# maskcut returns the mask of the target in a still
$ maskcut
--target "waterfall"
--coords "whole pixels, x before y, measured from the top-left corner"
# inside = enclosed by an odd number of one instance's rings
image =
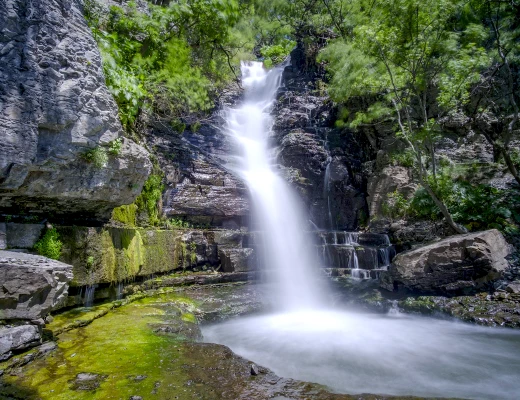
[[[270,111],[280,84],[284,65],[266,71],[260,62],[241,62],[242,82],[245,92],[243,101],[235,108],[228,108],[224,110],[226,132],[236,141],[239,157],[239,165],[235,168],[250,190],[253,212],[253,220],[263,232],[263,236],[267,267],[274,271],[276,290],[276,303],[282,308],[289,309],[314,307],[320,304],[320,297],[318,287],[318,264],[312,240],[305,234],[305,222],[307,218],[302,211],[299,199],[282,177],[277,174],[272,150],[269,146],[269,140],[272,134],[273,121],[270,115]]]
[[[92,307],[94,302],[95,288],[96,290],[97,285],[90,285],[86,287],[85,291],[84,306],[87,307]]]

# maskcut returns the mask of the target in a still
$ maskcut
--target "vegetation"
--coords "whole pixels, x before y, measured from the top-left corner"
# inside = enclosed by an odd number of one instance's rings
[[[267,67],[282,62],[296,45],[304,50],[305,66],[308,70],[327,71],[326,82],[318,81],[315,87],[320,94],[327,91],[339,108],[337,125],[359,129],[380,124],[393,125],[396,138],[405,148],[390,155],[390,163],[412,169],[419,188],[409,206],[404,206],[409,200],[395,192],[386,210],[393,215],[405,213],[410,216],[443,218],[458,233],[491,225],[491,219],[503,218],[506,222],[494,222],[505,229],[515,220],[514,206],[511,202],[515,196],[511,192],[492,188],[485,181],[466,184],[445,173],[446,165],[436,149],[448,130],[447,122],[457,119],[465,125],[456,132],[462,136],[470,131],[484,136],[492,146],[497,169],[502,162],[519,183],[520,154],[513,144],[520,126],[518,105],[520,58],[518,43],[520,37],[519,6],[515,1],[487,0],[392,0],[381,2],[365,0],[209,0],[149,1],[147,13],[131,2],[123,6],[106,8],[93,0],[87,0],[85,14],[101,50],[107,83],[119,106],[122,122],[129,132],[136,131],[141,114],[148,113],[178,132],[197,131],[204,114],[212,108],[219,91],[237,77],[240,59],[261,59]],[[136,203],[140,213],[147,212],[151,226],[159,223],[160,178],[155,175],[148,182]],[[121,142],[112,142],[109,147],[90,150],[85,157],[100,167],[106,163],[106,154],[118,154]],[[473,210],[476,199],[498,202],[495,211],[506,208],[511,212],[487,217]],[[166,226],[186,227],[184,220],[167,221]]]
[[[59,239],[59,234],[55,228],[50,228],[52,229],[47,229],[43,237],[34,245],[34,249],[41,255],[53,259],[58,260],[61,255],[62,243]]]
[[[144,185],[141,193],[138,197],[135,202],[138,212],[145,213],[147,214],[149,224],[153,226],[160,222],[160,203],[164,186],[162,183],[162,175],[156,174],[151,174],[148,178]]]

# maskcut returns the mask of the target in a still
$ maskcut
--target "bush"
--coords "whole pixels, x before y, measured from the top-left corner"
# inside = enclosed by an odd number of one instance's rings
[[[121,138],[117,138],[109,143],[109,146],[108,151],[110,155],[116,156],[120,154],[122,147],[122,140]]]
[[[42,238],[35,244],[34,249],[41,255],[53,259],[57,260],[60,258],[61,254],[62,243],[59,239],[59,235],[55,228],[47,230]]]
[[[442,171],[435,183],[432,178],[430,183],[434,191],[445,203],[456,222],[462,224],[470,231],[495,228],[507,233],[514,233],[517,229],[514,219],[519,211],[518,194],[512,191],[498,189],[486,184],[472,184],[464,180],[454,181],[446,171]],[[415,193],[408,207],[408,211],[413,217],[435,220],[442,220],[442,214],[424,188],[419,188]]]

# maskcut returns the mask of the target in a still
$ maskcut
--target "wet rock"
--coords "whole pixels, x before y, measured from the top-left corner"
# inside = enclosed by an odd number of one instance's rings
[[[259,370],[257,366],[255,364],[251,364],[250,369],[251,375],[255,376],[259,374]]]
[[[22,326],[4,327],[0,327],[0,362],[10,357],[13,353],[13,351],[18,351],[38,345],[41,341],[41,333],[39,327],[32,325],[20,325]]]
[[[381,287],[391,291],[404,290],[420,293],[464,293],[482,289],[489,283],[499,278],[509,265],[505,258],[510,252],[509,246],[502,235],[497,229],[462,235],[453,236],[435,243],[413,250],[399,254],[394,260],[388,272],[381,273]]]
[[[0,250],[3,250],[7,248],[7,228],[5,223],[4,222],[0,222]]]
[[[0,46],[5,49],[0,56],[0,135],[3,145],[0,155],[0,209],[9,214],[17,214],[21,211],[40,214],[52,213],[55,218],[84,220],[108,218],[113,207],[132,202],[139,193],[151,169],[147,151],[129,139],[124,138],[116,104],[106,86],[98,47],[84,18],[81,2],[7,0],[3,2],[0,12],[0,24],[3,28]],[[106,152],[110,143],[117,139],[121,140],[121,152],[116,156],[107,154],[105,165],[95,165],[86,161],[83,155],[90,150]]]
[[[76,377],[71,386],[72,390],[88,391],[92,391],[98,388],[101,384],[107,377],[107,375],[103,375],[92,373],[79,373]]]
[[[132,396],[131,395],[130,400],[142,400],[144,399],[140,396]]]
[[[135,382],[139,382],[142,381],[147,378],[147,375],[138,375],[132,378]]]
[[[254,250],[250,248],[236,249],[228,249],[224,248],[219,250],[219,257],[221,261],[222,271],[225,272],[246,272],[252,270],[254,267]]]
[[[72,266],[45,257],[28,254],[0,251],[0,283],[2,290],[0,294],[0,319],[23,319],[34,320],[44,317],[53,309],[65,303],[67,296],[68,284],[72,277]]]
[[[520,294],[520,281],[516,281],[511,283],[506,287],[507,292],[516,294]]]

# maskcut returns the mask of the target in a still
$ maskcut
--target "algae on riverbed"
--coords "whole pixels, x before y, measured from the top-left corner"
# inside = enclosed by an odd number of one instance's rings
[[[155,333],[151,327],[156,324],[167,324],[172,321],[179,321],[178,317],[184,308],[183,304],[194,303],[183,297],[173,294],[164,294],[157,297],[142,299],[124,307],[119,308],[85,326],[60,335],[57,350],[44,359],[37,360],[22,369],[12,371],[3,379],[7,386],[1,389],[0,393],[7,397],[21,398],[16,394],[22,389],[34,391],[37,397],[43,399],[126,399],[134,395],[145,396],[153,393],[162,398],[175,392],[178,399],[183,397],[183,385],[188,379],[182,372],[181,365],[186,362],[182,337],[175,334]],[[101,377],[105,377],[94,391],[83,390],[76,383],[78,374],[94,374]],[[191,321],[183,323],[194,325]]]

